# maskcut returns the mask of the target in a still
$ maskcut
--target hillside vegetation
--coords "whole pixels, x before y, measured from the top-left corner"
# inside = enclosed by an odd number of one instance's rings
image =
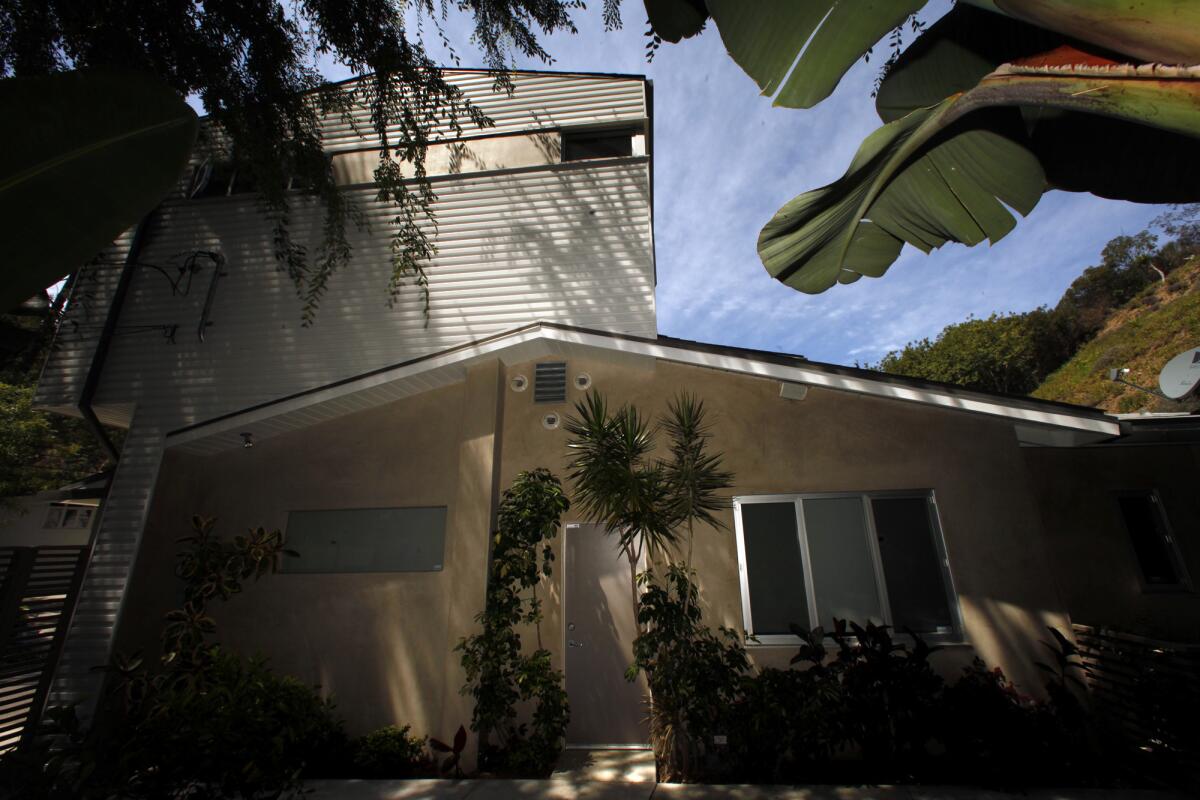
[[[1200,411],[1200,401],[1194,399],[1181,403],[1160,399],[1108,379],[1109,369],[1130,368],[1124,380],[1149,388],[1157,388],[1159,370],[1177,353],[1200,344],[1200,259],[1192,259],[1186,266],[1171,273],[1166,281],[1147,287],[1112,316],[1098,334],[1031,393],[1035,397],[1097,407],[1114,413],[1184,411]]]
[[[913,341],[871,367],[886,372],[957,384],[969,388],[1095,406],[1113,412],[1194,410],[1200,403],[1174,403],[1108,380],[1109,369],[1130,368],[1125,380],[1156,389],[1158,370],[1177,353],[1200,342],[1200,205],[1176,207],[1155,220],[1152,229],[1112,238],[1101,251],[1101,263],[1084,269],[1054,306],[967,320],[947,326],[935,338]]]

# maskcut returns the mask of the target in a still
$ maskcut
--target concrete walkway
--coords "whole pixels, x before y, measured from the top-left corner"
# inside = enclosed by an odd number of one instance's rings
[[[307,784],[311,800],[460,800],[468,797],[472,800],[675,800],[765,800],[769,798],[787,800],[1171,800],[1181,796],[1162,792],[1077,789],[1057,790],[1037,790],[1016,794],[962,787],[868,787],[669,784],[635,781],[579,781],[566,778],[553,778],[546,780],[442,780],[312,781]]]

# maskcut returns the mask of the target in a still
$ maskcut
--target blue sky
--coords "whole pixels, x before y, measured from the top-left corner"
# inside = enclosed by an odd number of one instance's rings
[[[1056,302],[1064,289],[1086,266],[1096,263],[1103,244],[1116,235],[1141,231],[1162,208],[1104,200],[1087,195],[1052,192],[1003,241],[971,249],[951,244],[928,256],[908,247],[884,277],[835,287],[821,295],[807,296],[775,282],[763,269],[754,248],[759,229],[789,198],[840,178],[862,139],[879,124],[870,94],[881,58],[854,66],[831,98],[812,110],[777,109],[726,54],[716,29],[677,45],[664,44],[651,64],[645,61],[645,13],[641,0],[625,0],[623,31],[604,33],[597,1],[586,12],[575,12],[580,33],[542,37],[555,64],[518,60],[516,67],[646,74],[655,84],[655,219],[659,329],[662,334],[710,342],[787,352],[836,363],[871,362],[915,339],[934,336],[947,324],[996,312],[1021,311]],[[923,15],[932,21],[950,6],[943,0],[934,0]],[[465,66],[474,66],[471,47],[456,46]],[[452,18],[449,33],[456,43],[467,38]],[[431,31],[427,43],[435,57],[440,54]],[[329,67],[330,78],[347,77],[347,72]]]

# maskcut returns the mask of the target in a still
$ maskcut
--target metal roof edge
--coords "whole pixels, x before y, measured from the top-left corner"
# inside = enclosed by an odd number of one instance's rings
[[[683,364],[909,402],[1003,418],[1017,422],[1063,428],[1116,437],[1122,433],[1119,421],[1098,410],[1045,401],[987,394],[945,385],[808,361],[798,357],[662,337],[655,339],[547,322],[535,322],[505,332],[214,417],[167,433],[167,446],[193,441],[231,426],[274,417],[439,368],[459,366],[479,358],[498,355],[511,348],[540,339],[570,345],[600,349]]]

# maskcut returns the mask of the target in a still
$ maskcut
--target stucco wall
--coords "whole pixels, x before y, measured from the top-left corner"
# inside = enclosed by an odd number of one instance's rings
[[[713,426],[712,447],[725,453],[725,464],[737,477],[730,495],[863,490],[932,489],[935,493],[969,646],[950,647],[934,656],[938,669],[953,677],[975,652],[991,665],[998,665],[1029,692],[1040,693],[1041,681],[1032,661],[1041,656],[1038,640],[1048,638],[1045,625],[1069,628],[1041,540],[1041,527],[1022,456],[1010,424],[979,416],[811,387],[803,401],[781,399],[779,382],[668,363],[568,360],[568,380],[585,371],[613,404],[631,402],[650,415],[665,411],[668,399],[679,390],[694,392],[704,400]],[[542,428],[544,412],[570,413],[582,393],[570,385],[566,405],[534,404],[531,392],[506,394],[501,484],[506,487],[520,470],[544,465],[565,478],[567,432]],[[723,514],[728,530],[698,530],[694,560],[708,621],[741,630],[743,625],[732,511]],[[543,631],[561,666],[561,569],[550,592]],[[751,652],[756,664],[784,667],[795,651],[792,647],[753,646]],[[512,365],[507,374],[533,375],[533,364]]]
[[[435,574],[272,575],[217,612],[222,639],[244,652],[263,651],[277,668],[332,692],[353,732],[398,722],[443,738],[471,717],[469,702],[457,693],[463,681],[452,646],[471,631],[483,601],[487,544],[497,489],[508,486],[519,470],[546,466],[565,478],[567,433],[542,427],[544,412],[568,413],[582,393],[571,385],[567,404],[534,404],[532,391],[512,393],[507,380],[517,372],[533,377],[532,362],[504,368],[496,362],[472,368],[466,382],[262,442],[255,448],[209,458],[167,453],[121,631],[121,647],[154,643],[160,615],[178,596],[168,568],[190,514],[216,515],[226,535],[252,525],[282,527],[289,509],[440,505],[449,507],[445,569]],[[951,677],[975,654],[1002,668],[1027,691],[1037,694],[1042,684],[1032,664],[1048,624],[1065,630],[1069,623],[1053,579],[1025,457],[1009,424],[985,417],[812,387],[802,401],[781,399],[778,382],[668,363],[619,357],[568,361],[568,380],[585,371],[613,403],[632,402],[648,414],[658,414],[680,389],[697,393],[709,408],[714,444],[736,476],[733,495],[829,491],[931,489],[935,492],[967,641],[935,655],[935,666]],[[723,513],[728,530],[698,530],[694,561],[709,622],[742,629],[742,610],[731,512]],[[544,641],[563,665],[561,537],[556,573],[545,599]],[[759,665],[786,666],[792,647],[753,646],[751,655]]]
[[[264,653],[278,672],[294,675],[333,695],[350,732],[359,733],[389,724],[411,724],[415,732],[446,738],[470,718],[470,706],[457,692],[463,681],[451,649],[469,630],[483,602],[487,540],[491,511],[498,374],[495,363],[471,370],[465,382],[263,442],[253,448],[219,456],[197,457],[167,452],[118,635],[119,649],[155,648],[162,613],[178,601],[179,584],[171,575],[171,564],[192,513],[218,517],[218,531],[229,537],[248,527],[284,528],[288,509],[448,506],[444,570],[424,573],[280,574],[268,576],[228,603],[214,605],[220,640],[244,654]]]
[[[1200,473],[1200,448],[1193,446],[1108,446],[1076,449],[1027,449],[1024,453],[1038,497],[1048,547],[1066,604],[1075,623],[1107,625],[1169,640],[1200,641],[1200,595],[1193,591],[1146,590],[1114,493],[1123,490],[1157,490],[1187,570],[1194,582],[1200,578],[1200,494],[1197,490],[1197,477]]]

